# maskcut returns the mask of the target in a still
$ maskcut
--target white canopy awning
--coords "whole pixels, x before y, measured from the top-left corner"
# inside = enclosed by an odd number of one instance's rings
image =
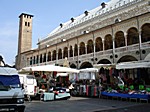
[[[68,73],[57,73],[56,77],[63,76],[61,77],[65,76],[68,76]]]
[[[102,68],[100,67],[106,68],[110,68],[108,67],[114,68],[117,66],[114,64],[94,64],[93,66],[96,68]]]
[[[80,69],[80,72],[98,72],[98,69],[96,68],[87,68],[83,69]]]
[[[150,61],[134,61],[132,62],[126,62],[120,63],[116,65],[116,69],[126,69],[139,68],[150,68]]]
[[[39,66],[27,67],[23,68],[20,70],[18,71],[21,72],[27,72],[40,71],[44,71],[51,72],[55,71],[58,72],[62,72],[75,73],[79,73],[79,70],[67,67],[64,67],[52,65],[41,65],[43,66]]]

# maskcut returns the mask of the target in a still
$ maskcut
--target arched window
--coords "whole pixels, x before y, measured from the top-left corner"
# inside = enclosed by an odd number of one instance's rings
[[[102,40],[99,36],[97,39],[96,37],[96,44],[95,42],[96,47],[95,45],[96,49],[95,47],[96,51],[96,52],[104,50],[103,49],[103,45]]]
[[[40,63],[42,63],[42,58],[43,60],[42,54],[40,54]]]
[[[30,57],[30,65],[32,65],[32,57]]]
[[[53,51],[52,60],[56,60],[56,50]]]
[[[141,33],[141,38],[142,42],[146,42],[150,41],[150,24],[148,23],[147,23],[143,25],[141,29],[142,30]]]
[[[121,31],[120,31],[116,33],[115,38],[115,48],[121,47],[125,46],[125,40],[124,33]]]
[[[105,48],[106,49],[104,50],[113,49],[113,44],[112,37],[109,33],[109,35],[106,35],[105,38],[104,42]]]
[[[62,59],[62,51],[63,50],[59,49],[58,54],[58,59]]]
[[[77,44],[75,44],[74,51],[74,56],[78,56],[78,48]]]
[[[92,40],[89,40],[87,44],[87,53],[92,53],[94,51],[94,47],[93,42]]]
[[[64,49],[63,58],[67,57],[68,59],[68,48],[66,46]]]
[[[48,60],[46,61],[51,61],[51,52],[48,52]]]
[[[44,53],[43,63],[44,62],[46,62],[46,53]]]
[[[36,64],[38,64],[39,60],[39,55],[37,55],[36,58]]]
[[[70,47],[70,52],[69,50],[70,56],[71,57],[73,57],[73,50],[71,45]]]
[[[79,53],[80,55],[85,54],[85,44],[86,43],[82,42],[81,41],[80,46],[79,52],[80,51]]]
[[[138,31],[136,28],[131,28],[128,30],[127,37],[127,45],[137,44],[139,42],[139,38]]]

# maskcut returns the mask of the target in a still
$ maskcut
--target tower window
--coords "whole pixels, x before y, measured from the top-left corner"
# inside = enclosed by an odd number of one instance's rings
[[[25,26],[27,26],[27,22],[25,22]]]
[[[28,22],[28,28],[30,26],[30,22]]]

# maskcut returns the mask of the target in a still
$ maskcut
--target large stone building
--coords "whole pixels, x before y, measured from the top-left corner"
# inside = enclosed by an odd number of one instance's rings
[[[67,57],[68,62],[70,67],[75,68],[86,68],[93,67],[94,64],[114,64],[122,62],[134,61],[143,60],[150,60],[150,0],[112,0],[107,3],[103,3],[98,7],[92,10],[88,11],[84,11],[84,13],[77,17],[74,17],[65,23],[60,23],[60,26],[53,30],[48,36],[43,39],[38,41],[38,49],[31,49],[32,29],[32,15],[25,14],[21,14],[20,17],[19,43],[18,50],[18,54],[16,58],[16,64],[17,70],[27,66],[33,66],[51,64],[62,65]],[[29,26],[27,25],[29,20]]]

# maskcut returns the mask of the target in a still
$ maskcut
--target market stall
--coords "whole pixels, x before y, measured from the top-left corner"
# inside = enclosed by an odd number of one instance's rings
[[[150,85],[149,81],[150,71],[150,61],[135,61],[131,62],[125,62],[116,64],[117,76],[120,76],[124,82],[124,85],[113,88],[114,87],[108,86],[110,87],[102,91],[100,95],[103,96],[115,98],[121,99],[132,100],[134,99],[136,101],[143,101],[143,100],[147,102],[150,100]]]
[[[76,95],[83,96],[98,96],[96,80],[97,76],[98,70],[97,68],[87,68],[83,69],[80,69],[80,72],[77,74],[73,74],[73,76],[69,78],[76,80],[73,82],[75,82],[74,85],[76,93]]]
[[[29,73],[35,75],[36,78],[38,83],[38,96],[39,100],[42,94],[44,97],[42,98],[46,101],[49,100],[62,99],[64,97],[68,97],[70,95],[69,90],[66,85],[63,85],[65,84],[61,81],[62,79],[62,77],[67,77],[67,78],[68,80],[69,75],[70,74],[75,73],[79,73],[79,70],[67,67],[64,67],[52,65],[44,65],[40,66],[36,66],[21,68],[23,69],[19,70],[19,73]],[[67,90],[67,92],[63,92],[63,95],[60,91],[57,95],[54,96],[57,98],[53,98],[53,93],[56,89],[56,87],[60,87],[66,90]],[[53,88],[52,92],[51,92],[50,88]],[[56,80],[59,79],[59,82]],[[67,80],[65,80],[65,81],[69,81]]]

